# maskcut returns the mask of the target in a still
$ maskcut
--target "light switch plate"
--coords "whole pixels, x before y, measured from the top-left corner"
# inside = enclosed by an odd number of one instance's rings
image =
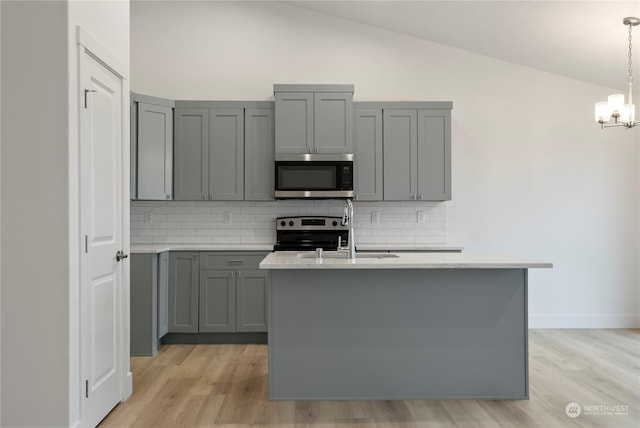
[[[144,213],[144,223],[152,223],[153,221],[153,212],[149,211],[148,211]]]
[[[417,222],[420,223],[424,223],[426,222],[426,218],[425,213],[424,211],[417,211]]]
[[[232,212],[228,211],[227,211],[225,212],[224,213],[224,223],[231,223],[232,221]]]
[[[371,214],[371,223],[379,223],[379,211],[372,211]]]

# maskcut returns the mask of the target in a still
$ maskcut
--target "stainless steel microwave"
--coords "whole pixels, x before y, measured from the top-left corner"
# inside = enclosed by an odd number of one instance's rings
[[[352,198],[354,194],[353,183],[353,154],[276,154],[275,161],[275,198],[280,199],[290,198],[295,199]]]

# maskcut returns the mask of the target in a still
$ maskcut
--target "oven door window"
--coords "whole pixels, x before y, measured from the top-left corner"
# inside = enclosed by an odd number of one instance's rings
[[[307,162],[297,163],[286,162],[288,163],[277,163],[277,190],[334,190],[338,187],[337,178],[337,170],[338,166],[335,164],[327,164]]]

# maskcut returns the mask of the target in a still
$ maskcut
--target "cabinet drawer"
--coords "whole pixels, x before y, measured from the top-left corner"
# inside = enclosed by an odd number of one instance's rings
[[[246,252],[226,252],[222,253],[218,252],[201,252],[200,269],[258,269],[259,264],[268,253],[266,252]]]

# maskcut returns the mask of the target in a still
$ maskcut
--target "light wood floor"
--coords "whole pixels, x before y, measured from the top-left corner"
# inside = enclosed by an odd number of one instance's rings
[[[267,345],[164,345],[155,357],[133,357],[131,361],[134,383],[133,395],[114,409],[101,424],[100,428],[117,427],[259,427],[263,426],[294,427],[386,428],[397,427],[616,427],[640,427],[640,330],[531,330],[529,338],[530,364],[530,400],[507,401],[453,400],[289,402],[271,402],[267,400]],[[622,415],[605,414],[608,409],[590,407],[590,414],[586,414],[587,406],[630,406]],[[573,420],[566,415],[565,408],[571,401],[582,405],[582,414]]]

